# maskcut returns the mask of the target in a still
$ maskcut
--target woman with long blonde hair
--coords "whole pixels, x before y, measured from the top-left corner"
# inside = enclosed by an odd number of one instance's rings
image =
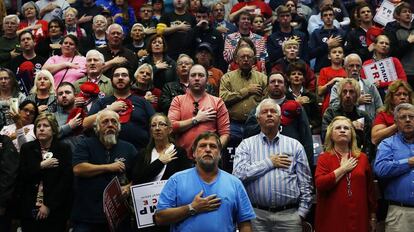
[[[316,224],[316,231],[320,232],[329,231],[345,232],[350,231],[362,231],[360,232],[372,231],[376,223],[376,199],[374,195],[373,180],[372,172],[368,158],[365,154],[361,152],[357,145],[355,130],[351,121],[347,118],[343,116],[336,116],[328,126],[325,138],[325,151],[319,156],[315,174],[315,183],[317,191]]]

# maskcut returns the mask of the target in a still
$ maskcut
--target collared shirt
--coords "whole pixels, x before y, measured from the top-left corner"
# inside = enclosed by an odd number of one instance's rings
[[[219,95],[223,100],[226,104],[229,111],[230,118],[237,121],[242,122],[246,120],[248,116],[250,111],[259,104],[263,97],[255,94],[253,95],[249,94],[248,89],[249,84],[257,84],[261,86],[262,90],[266,89],[267,83],[267,78],[265,74],[252,70],[249,78],[247,79],[241,77],[241,71],[238,69],[227,73],[221,78],[220,83],[220,88]]]
[[[239,31],[234,33],[230,34],[225,38],[223,56],[226,61],[226,62],[231,63],[233,60],[234,53],[238,42],[242,36]],[[266,47],[266,38],[254,33],[250,32],[249,36],[247,36],[251,39],[255,46],[256,50],[256,58],[262,61],[265,62],[268,56],[268,55]]]
[[[101,98],[113,95],[113,89],[111,81],[108,77],[102,74],[101,74],[99,78],[98,77],[98,82],[96,83],[99,87],[100,90],[100,94],[99,94]],[[85,76],[75,82],[74,85],[76,93],[79,93],[80,91],[80,85],[81,85],[87,81],[88,81],[88,77],[86,76]]]
[[[380,178],[384,178],[387,182],[387,185],[385,189],[385,199],[404,203],[414,205],[414,168],[408,164],[408,159],[414,155],[414,143],[407,143],[403,137],[402,133],[398,133],[380,142],[374,166],[374,171]]]
[[[234,162],[233,174],[242,180],[244,183],[252,204],[271,207],[276,207],[299,203],[298,214],[305,217],[311,207],[312,195],[311,197],[312,189],[311,174],[306,155],[303,146],[295,139],[279,134],[273,140],[269,140],[262,132],[260,134],[253,136],[242,141],[236,150]],[[287,154],[292,162],[289,168],[275,168],[269,156],[281,153]]]

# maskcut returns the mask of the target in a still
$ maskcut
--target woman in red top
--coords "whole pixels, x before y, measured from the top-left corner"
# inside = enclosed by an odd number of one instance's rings
[[[325,140],[325,152],[319,156],[315,174],[315,182],[317,190],[316,219],[316,231],[321,232],[352,232],[356,231],[365,232],[372,230],[375,226],[376,222],[376,200],[374,192],[372,171],[367,156],[358,149],[357,144],[355,131],[351,122],[348,118],[341,116],[336,116],[327,129],[327,134]]]
[[[371,140],[373,144],[377,145],[384,139],[393,135],[397,132],[397,127],[394,121],[394,117],[393,113],[396,106],[402,103],[414,103],[414,94],[412,89],[409,84],[405,81],[401,80],[396,80],[389,85],[387,94],[386,94],[383,107],[379,109],[379,111],[376,116],[374,120],[373,125],[371,132]]]
[[[365,65],[370,64],[389,57],[390,46],[390,42],[389,38],[385,35],[381,35],[377,36],[374,42],[374,47],[373,58],[366,61],[362,64]],[[391,57],[394,64],[395,69],[397,76],[395,79],[400,79],[406,81],[407,81],[407,76],[401,63],[399,59],[395,57]],[[378,89],[382,98],[384,99],[385,93],[388,87],[392,82],[393,81],[386,81],[374,80],[374,83]],[[364,70],[362,68],[361,74],[361,78],[366,80],[366,76]]]
[[[36,45],[39,44],[37,43],[47,37],[48,33],[48,22],[44,20],[40,19],[39,18],[38,20],[40,11],[37,5],[32,1],[31,1],[24,4],[21,9],[21,12],[24,17],[24,20],[20,22],[18,29],[17,34],[19,34],[24,31],[29,30],[31,31],[35,38]]]

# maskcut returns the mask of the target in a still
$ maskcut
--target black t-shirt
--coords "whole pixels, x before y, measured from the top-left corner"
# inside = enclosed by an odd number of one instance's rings
[[[127,63],[125,67],[127,67],[130,73],[134,74],[136,70],[138,67],[138,58],[136,54],[130,50],[124,47],[122,47],[120,51],[116,54],[112,52],[108,46],[96,49],[103,54],[105,61],[111,60],[117,56],[124,57],[127,59]],[[107,71],[103,73],[104,75],[108,77],[112,77],[112,69],[108,69]]]
[[[16,76],[19,86],[19,90],[23,93],[27,95],[29,95],[29,93],[34,84],[34,78],[36,73],[41,70],[43,65],[46,61],[47,59],[37,55],[33,58],[29,60],[24,57],[23,55],[20,55],[11,60],[9,67],[16,75]]]
[[[184,32],[176,32],[166,35],[167,44],[168,50],[167,52],[170,57],[175,60],[178,58],[179,54],[184,53],[190,55],[192,55],[194,51],[193,44],[193,34],[192,30]],[[174,25],[178,25],[183,22],[190,25],[192,29],[196,26],[196,21],[194,17],[188,13],[182,15],[178,15],[174,12],[168,13],[163,15],[160,20],[160,23],[163,23],[170,27]]]

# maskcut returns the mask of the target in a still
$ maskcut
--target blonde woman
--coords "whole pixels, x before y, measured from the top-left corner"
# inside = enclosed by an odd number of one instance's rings
[[[371,231],[375,228],[376,220],[376,200],[374,195],[373,178],[371,168],[367,156],[361,152],[357,145],[356,134],[351,121],[347,118],[343,116],[336,116],[328,126],[325,138],[325,151],[319,156],[315,174],[315,182],[317,191],[316,224],[316,231],[320,232],[331,231],[343,232],[352,231],[360,231],[362,232]]]
[[[56,112],[57,102],[55,95],[55,91],[54,80],[53,75],[49,71],[45,70],[40,70],[35,76],[34,85],[30,92],[32,93],[25,100],[30,100],[36,103],[36,106],[38,106],[39,112],[43,112],[47,111],[52,112]]]

